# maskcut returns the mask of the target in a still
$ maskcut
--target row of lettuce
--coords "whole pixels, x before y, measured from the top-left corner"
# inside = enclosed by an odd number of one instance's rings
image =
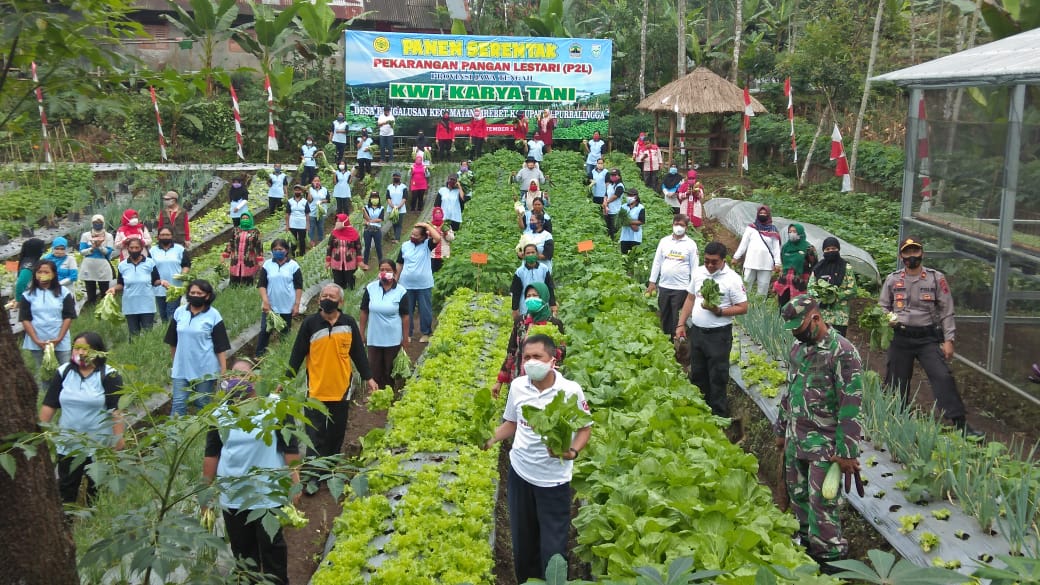
[[[578,154],[565,152],[548,155],[542,167],[549,179],[555,245],[554,272],[569,346],[563,374],[581,383],[594,411],[593,439],[576,466],[574,487],[581,506],[576,520],[578,557],[590,564],[593,576],[624,582],[635,578],[637,567],[654,567],[664,572],[673,560],[692,556],[697,568],[725,570],[721,583],[752,583],[761,566],[794,569],[812,563],[790,539],[798,524],[773,506],[770,491],[757,483],[757,460],[729,442],[697,390],[688,383],[672,356],[672,347],[658,328],[654,300],[643,297],[642,286],[625,273],[651,254],[659,239],[670,232],[671,210],[640,183],[625,183],[640,190],[647,213],[644,245],[628,260],[608,238],[599,209],[590,202],[582,182],[583,160]],[[520,167],[522,158],[500,150],[476,162],[478,183],[449,262],[437,276],[437,287],[447,299],[425,361],[405,388],[403,398],[390,409],[389,427],[365,438],[365,451],[370,460],[368,493],[349,498],[336,524],[337,544],[315,576],[314,584],[371,583],[492,583],[494,514],[493,483],[476,486],[477,480],[497,476],[497,458],[474,448],[493,430],[504,399],[488,401],[485,388],[494,382],[509,330],[508,307],[458,287],[464,285],[503,294],[518,264],[512,245],[518,238],[509,172]],[[401,466],[423,453],[449,453],[439,468]],[[633,178],[639,175],[626,159],[611,160]],[[470,252],[487,253],[488,265],[470,264]],[[578,254],[577,242],[592,239],[595,249]],[[455,486],[468,493],[474,502],[460,502]],[[422,523],[414,524],[403,515],[421,512]]]

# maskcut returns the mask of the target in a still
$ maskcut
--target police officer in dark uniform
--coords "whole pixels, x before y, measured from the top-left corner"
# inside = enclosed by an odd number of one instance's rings
[[[955,326],[953,300],[947,281],[942,273],[922,266],[924,252],[921,240],[915,237],[908,237],[900,242],[899,253],[904,269],[891,273],[882,287],[879,303],[885,310],[896,314],[899,320],[894,322],[895,334],[888,351],[886,385],[895,385],[907,401],[915,358],[919,361],[928,378],[939,409],[957,428],[967,434],[979,435],[966,424],[964,405],[959,394],[948,362],[954,355]]]

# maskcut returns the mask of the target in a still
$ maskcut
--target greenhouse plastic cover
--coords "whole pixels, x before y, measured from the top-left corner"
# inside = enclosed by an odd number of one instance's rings
[[[740,238],[746,227],[753,223],[761,203],[716,197],[706,201],[704,205],[708,217],[718,220],[729,230]],[[880,273],[874,260],[869,253],[839,238],[841,255],[852,267],[855,272],[876,282],[880,279]],[[786,243],[787,226],[794,222],[803,225],[809,243],[815,247],[822,258],[822,243],[824,239],[834,235],[816,225],[773,215],[773,222],[782,233],[782,241]]]

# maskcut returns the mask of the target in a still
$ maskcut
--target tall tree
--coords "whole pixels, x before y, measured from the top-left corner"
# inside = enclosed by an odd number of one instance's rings
[[[233,27],[239,12],[236,0],[219,0],[219,4],[212,0],[189,0],[187,9],[174,0],[166,0],[173,13],[161,15],[184,36],[200,43],[202,50],[202,66],[205,76],[207,97],[212,97],[214,89],[213,76],[214,57],[218,44],[227,42],[241,27]]]
[[[733,58],[730,81],[736,84],[739,68],[740,55],[743,27],[743,0],[734,0],[735,8],[734,27],[733,50]]]
[[[641,100],[646,97],[645,73],[646,69],[647,35],[649,4],[649,0],[643,0],[642,5],[642,15],[640,33],[640,63],[638,80],[640,97]]]
[[[857,116],[850,160],[850,175],[854,181],[856,177],[856,168],[858,148],[861,136],[863,123],[871,89],[871,79],[877,55],[884,9],[885,4],[887,0],[878,0],[878,6],[875,18],[870,51],[863,91]]]

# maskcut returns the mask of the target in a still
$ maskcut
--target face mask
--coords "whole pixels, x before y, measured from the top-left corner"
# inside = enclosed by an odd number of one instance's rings
[[[764,215],[760,214],[759,216],[758,214],[758,219],[760,222],[764,222],[768,221],[769,217],[768,215]]]
[[[93,222],[92,225],[93,230],[97,231],[101,231],[104,227],[104,224],[101,222]]]
[[[232,185],[233,188],[240,188],[242,185],[242,183],[238,182],[233,182]]]
[[[636,202],[636,198],[634,197],[626,197],[626,200],[629,205],[630,205]]]
[[[456,182],[455,180],[451,180],[447,182],[447,186],[451,189],[454,189],[456,186]]]
[[[56,257],[61,258],[65,257],[67,253],[65,249],[54,249],[52,254]]]
[[[273,250],[272,253],[273,260],[280,261],[286,258],[287,251],[283,250]]]
[[[228,393],[233,393],[239,396],[251,396],[255,395],[255,392],[253,383],[245,379],[239,378],[229,378],[226,382],[222,383],[222,389]]]
[[[333,300],[329,299],[322,299],[319,301],[319,305],[321,312],[328,314],[335,313],[338,309],[339,303]]]
[[[671,167],[669,170],[669,174],[677,174],[678,171],[676,167]]]
[[[274,174],[279,174],[282,172],[281,168],[275,168],[274,170]]]
[[[380,280],[384,282],[389,282],[393,280],[394,274],[393,272],[381,271],[379,275]]]
[[[537,255],[526,255],[524,258],[525,262],[529,264],[534,264],[538,263],[539,259]]]
[[[538,230],[538,224],[533,223],[529,223],[528,225],[529,229],[533,232],[537,232]]]
[[[396,177],[392,179],[394,184],[399,184],[401,181],[402,180],[398,177]]]
[[[73,354],[71,357],[72,364],[73,363],[78,366],[82,366],[83,365],[83,361],[81,355],[77,354]]]
[[[443,121],[444,120],[448,120],[450,117],[450,116],[446,114],[442,116]]]
[[[541,298],[536,297],[532,297],[525,300],[525,305],[529,313],[537,313],[544,309],[545,303]]]
[[[796,234],[789,234],[789,241],[793,242],[797,242],[801,240],[801,238],[800,234],[794,233]]]
[[[342,122],[344,119],[344,117],[342,116],[338,116],[337,119],[337,121]]]
[[[903,257],[902,260],[905,266],[910,269],[915,269],[921,266],[922,261],[922,257],[918,256]]]
[[[53,279],[53,275],[49,274],[36,274],[37,281],[41,284],[46,284],[50,283]]]
[[[552,368],[552,364],[535,360],[528,360],[524,365],[525,371],[532,382],[539,382],[544,380]]]
[[[143,252],[139,251],[130,251],[129,254],[129,258],[134,260],[138,260],[143,256]]]
[[[173,242],[173,240],[168,238],[163,238],[158,240],[159,244],[164,247],[171,245]]]
[[[128,221],[128,225],[132,226],[136,226],[140,223],[138,218],[133,218]]]
[[[311,145],[312,143],[312,141],[311,140],[307,140],[306,143],[307,145]]]
[[[831,251],[829,252],[824,252],[824,258],[831,261],[836,260],[840,257],[840,251]]]
[[[345,171],[346,166],[344,165],[339,165],[339,167],[338,167],[340,171]]]
[[[816,327],[814,322],[810,321],[810,325],[803,331],[798,333],[794,333],[794,337],[799,341],[806,344],[814,343],[816,335]]]
[[[684,236],[686,232],[686,228],[681,225],[674,225],[672,230],[674,235],[678,237]]]
[[[188,304],[192,306],[197,308],[202,307],[207,303],[207,298],[204,296],[187,296]]]
[[[378,207],[380,202],[379,199],[369,199],[370,207]]]
[[[166,200],[165,203],[166,207],[171,207],[176,206],[177,202],[174,200]]]

